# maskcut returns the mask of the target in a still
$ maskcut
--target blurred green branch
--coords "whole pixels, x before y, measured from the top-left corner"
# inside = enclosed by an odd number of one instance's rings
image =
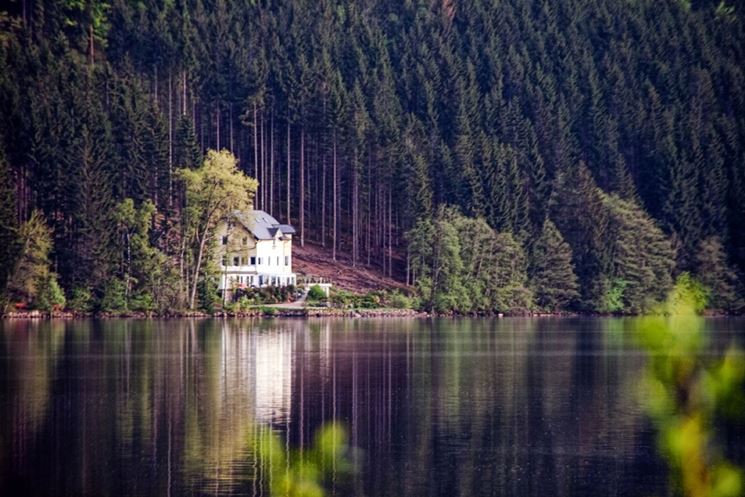
[[[715,436],[716,421],[741,421],[745,410],[745,354],[732,344],[723,356],[712,359],[704,358],[708,338],[704,332],[704,319],[698,315],[706,306],[707,290],[687,276],[680,279],[665,303],[655,315],[640,318],[636,328],[638,340],[649,355],[642,385],[642,396],[658,433],[658,448],[666,458],[671,470],[671,482],[674,494],[689,497],[735,497],[743,495],[743,469],[728,461]]]

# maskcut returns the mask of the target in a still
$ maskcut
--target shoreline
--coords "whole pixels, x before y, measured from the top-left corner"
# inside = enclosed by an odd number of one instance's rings
[[[346,309],[317,307],[295,308],[279,307],[268,305],[245,311],[208,313],[200,311],[184,311],[165,314],[131,311],[119,313],[94,312],[84,313],[69,311],[59,311],[45,312],[36,310],[8,312],[0,316],[0,320],[8,321],[27,320],[54,320],[101,319],[142,319],[159,320],[182,319],[221,319],[254,318],[266,319],[277,318],[297,318],[301,319],[324,318],[478,318],[511,318],[515,317],[532,318],[610,317],[627,318],[638,317],[642,315],[565,312],[474,313],[459,314],[455,313],[442,314],[408,309],[387,308],[367,309]],[[735,317],[739,315],[712,311],[703,313],[702,317]]]

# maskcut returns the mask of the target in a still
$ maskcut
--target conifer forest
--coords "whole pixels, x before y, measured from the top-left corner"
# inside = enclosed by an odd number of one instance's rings
[[[743,311],[745,259],[745,4],[737,0],[13,0],[0,5],[0,286],[6,301],[65,302],[80,309],[115,309],[124,305],[149,309],[212,308],[214,264],[200,253],[211,244],[206,211],[190,201],[193,172],[222,164],[249,175],[254,206],[295,227],[294,244],[323,246],[331,259],[371,268],[406,285],[419,308],[444,312],[505,312],[526,310],[639,313],[663,299],[676,280],[706,292],[710,308],[734,313]]]

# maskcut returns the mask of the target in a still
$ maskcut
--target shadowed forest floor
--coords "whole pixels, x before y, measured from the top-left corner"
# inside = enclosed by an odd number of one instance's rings
[[[362,263],[358,263],[357,267],[353,267],[351,259],[341,254],[337,254],[337,261],[333,262],[331,250],[318,245],[306,242],[305,247],[300,247],[299,243],[293,244],[293,269],[298,275],[319,277],[330,280],[336,287],[357,293],[363,293],[371,290],[405,288],[406,286],[403,282],[384,276],[379,267],[369,267]]]

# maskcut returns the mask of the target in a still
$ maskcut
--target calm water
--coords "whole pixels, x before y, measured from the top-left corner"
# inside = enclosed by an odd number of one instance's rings
[[[638,402],[636,387],[644,360],[628,334],[629,320],[583,318],[577,319],[427,320],[310,320],[0,322],[0,495],[139,496],[215,495],[262,495],[264,481],[246,441],[263,426],[271,426],[289,447],[308,447],[318,426],[334,418],[343,422],[362,457],[358,474],[338,487],[338,495],[393,496],[582,496],[644,496],[665,493],[666,469],[654,451],[654,436]],[[742,343],[745,320],[721,319],[707,321],[713,338],[711,351],[721,350],[731,339]]]

